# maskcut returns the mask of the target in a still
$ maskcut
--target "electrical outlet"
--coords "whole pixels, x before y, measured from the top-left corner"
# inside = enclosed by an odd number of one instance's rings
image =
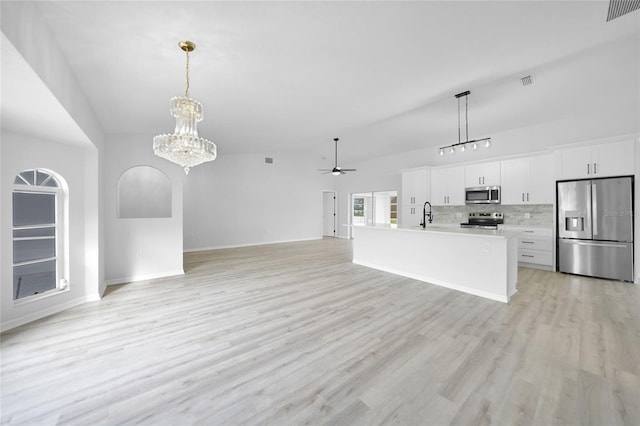
[[[530,219],[531,216],[530,213],[526,212],[528,213],[524,213],[524,218],[526,219]]]

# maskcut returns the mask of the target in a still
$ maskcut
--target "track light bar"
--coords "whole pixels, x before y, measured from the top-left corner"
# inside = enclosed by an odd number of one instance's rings
[[[443,156],[446,150],[453,155],[458,147],[461,152],[466,151],[467,147],[471,147],[473,151],[476,150],[479,144],[483,144],[487,148],[491,146],[491,138],[487,138],[472,140],[468,140],[468,96],[471,91],[465,91],[454,95],[458,100],[458,143],[439,148],[439,156]],[[461,141],[460,112],[460,98],[465,97],[465,142]]]
[[[466,149],[470,148],[473,150],[477,150],[478,146],[483,146],[487,148],[491,146],[491,138],[484,138],[480,139],[462,142],[457,143],[447,146],[439,148],[439,152],[442,157],[446,151],[450,153],[450,154],[454,154],[458,146],[461,153],[467,150]]]

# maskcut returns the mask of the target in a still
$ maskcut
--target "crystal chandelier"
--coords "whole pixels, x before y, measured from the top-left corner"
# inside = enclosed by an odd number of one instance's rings
[[[170,111],[172,116],[176,118],[175,133],[158,135],[153,138],[153,148],[155,155],[166,159],[183,167],[186,175],[191,168],[205,162],[214,161],[217,155],[217,148],[213,142],[198,136],[197,125],[203,118],[203,104],[189,97],[189,53],[195,49],[195,43],[188,41],[180,41],[178,45],[186,54],[186,87],[184,97],[173,97],[170,101]]]
[[[442,157],[447,150],[452,155],[455,153],[457,146],[460,152],[465,152],[468,145],[473,150],[477,150],[478,144],[482,144],[488,149],[491,145],[491,138],[487,138],[472,140],[468,140],[468,96],[471,91],[467,91],[454,95],[458,100],[458,142],[451,145],[439,148],[439,155]],[[465,97],[465,122],[466,134],[465,141],[461,141],[460,118],[460,98]]]

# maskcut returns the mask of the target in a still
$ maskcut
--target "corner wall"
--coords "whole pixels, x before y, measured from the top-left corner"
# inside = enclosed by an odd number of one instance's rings
[[[130,135],[108,135],[105,144],[104,195],[104,208],[103,213],[106,239],[105,243],[106,283],[113,284],[183,274],[183,197],[182,188],[185,172],[179,167],[152,154],[152,135]],[[172,216],[168,218],[144,218],[124,219],[118,218],[117,189],[118,180],[123,172],[132,167],[141,165],[153,166],[163,172],[170,178],[172,189]]]

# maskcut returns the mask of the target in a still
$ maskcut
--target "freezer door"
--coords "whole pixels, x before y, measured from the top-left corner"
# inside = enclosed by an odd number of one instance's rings
[[[558,237],[563,238],[592,239],[591,194],[591,180],[585,181],[581,181],[561,182],[557,183],[558,209]]]
[[[632,184],[632,180],[629,176],[624,178],[598,179],[592,180],[592,210],[593,220],[592,227],[594,240],[621,241],[633,242]]]
[[[633,282],[633,243],[619,243],[573,240],[558,240],[558,271],[563,272],[616,280]]]

